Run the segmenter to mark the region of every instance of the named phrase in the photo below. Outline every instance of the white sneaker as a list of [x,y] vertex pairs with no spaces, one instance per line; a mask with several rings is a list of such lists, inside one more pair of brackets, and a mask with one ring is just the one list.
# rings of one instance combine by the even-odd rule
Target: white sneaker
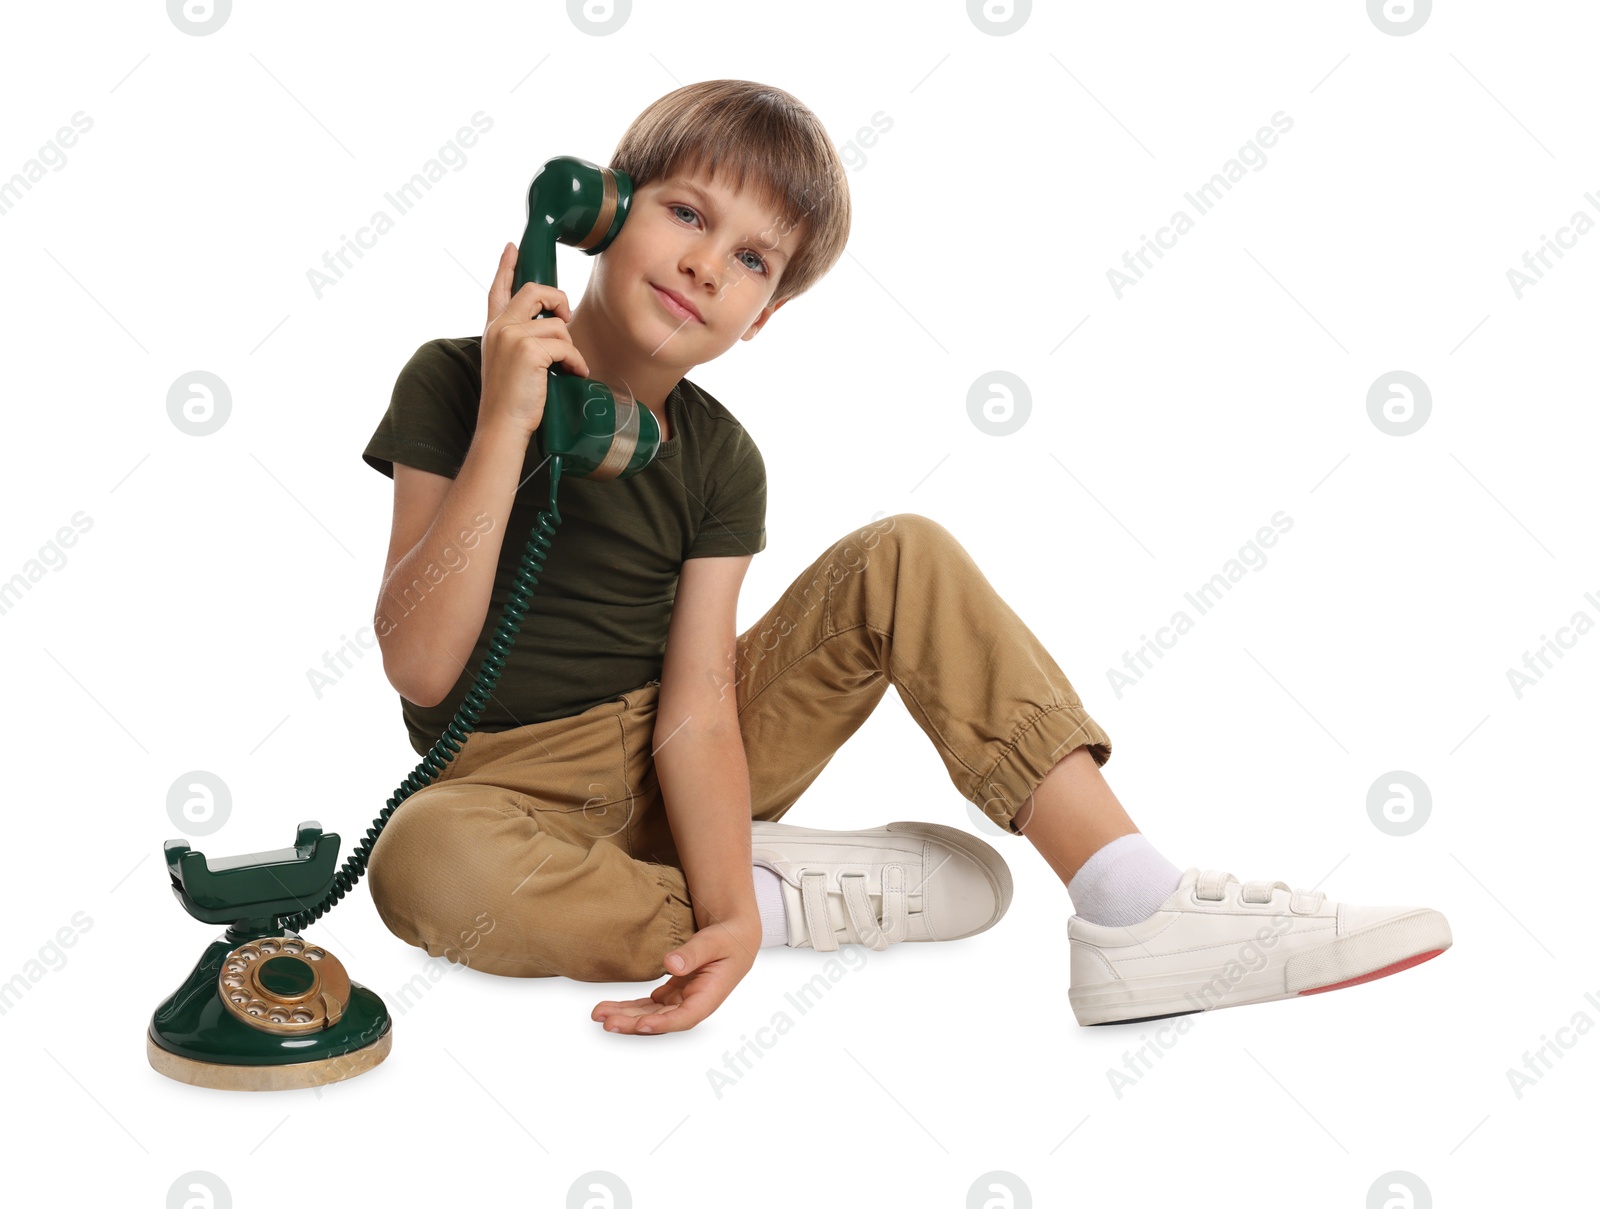
[[1124,927],[1094,925],[1073,914],[1068,921],[1071,969],[1069,1000],[1080,1025],[1132,1022],[1276,1000],[1339,989],[1393,974],[1436,956],[1453,944],[1449,924],[1439,911],[1413,906],[1360,906],[1329,901],[1322,891],[1291,890],[1285,882],[1260,880],[1243,883],[1227,872],[1188,868],[1173,894],[1146,920]]
[[845,832],[811,829],[774,822],[752,822],[753,863],[772,869],[781,879],[790,935],[789,947],[836,951],[841,943],[862,944],[879,951],[896,942],[955,940],[975,935],[994,925],[1006,912],[1014,891],[1009,868],[994,847],[964,831],[940,824],[902,821],[871,829]]

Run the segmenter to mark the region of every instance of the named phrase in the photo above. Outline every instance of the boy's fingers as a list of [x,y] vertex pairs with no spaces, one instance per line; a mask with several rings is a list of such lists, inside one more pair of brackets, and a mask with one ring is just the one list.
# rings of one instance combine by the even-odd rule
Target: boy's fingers
[[706,1013],[686,1006],[675,1005],[632,1021],[633,1027],[630,1031],[648,1034],[657,1034],[675,1031],[686,1031],[699,1023]]
[[663,962],[664,969],[670,974],[686,974],[700,965],[711,955],[702,951],[706,948],[706,943],[697,935],[683,945],[667,954]]
[[602,1001],[595,1005],[591,1013],[591,1019],[599,1020],[605,1014],[623,1011],[630,1009],[653,1009],[655,1005],[654,1000],[641,998],[626,1001],[608,1000]]
[[570,311],[566,302],[549,297],[554,288],[528,281],[514,295],[510,295],[502,310],[490,319],[491,324],[496,317],[503,315],[508,323],[521,324],[528,323],[539,317],[541,311],[548,306],[552,316],[570,321]]
[[727,991],[709,986],[687,992],[679,1004],[664,1006],[655,1011],[638,1014],[624,1014],[605,1019],[604,1026],[607,1031],[652,1035],[666,1032],[685,1031],[694,1027],[712,1013],[727,998]]
[[504,311],[511,298],[510,286],[513,280],[516,261],[515,244],[508,243],[503,250],[488,296],[488,308],[486,324],[491,323]]

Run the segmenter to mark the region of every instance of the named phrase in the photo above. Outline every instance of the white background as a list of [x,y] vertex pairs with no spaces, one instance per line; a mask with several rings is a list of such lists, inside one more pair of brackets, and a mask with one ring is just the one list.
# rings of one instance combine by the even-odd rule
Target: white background
[[[1581,212],[1600,220],[1590,5],[1442,4],[1414,34],[1384,33],[1360,4],[1042,5],[1006,36],[959,5],[755,4],[642,4],[605,36],[557,4],[238,4],[216,33],[192,36],[157,3],[11,7],[6,18],[0,181],[25,167],[80,110],[93,127],[0,218],[8,441],[0,581],[53,562],[2,615],[12,844],[0,978],[25,980],[0,1020],[13,1103],[11,1191],[31,1203],[163,1205],[180,1175],[205,1172],[220,1206],[297,1200],[562,1205],[580,1174],[606,1171],[638,1204],[963,1206],[980,1175],[1007,1173],[997,1204],[1363,1205],[1380,1175],[1409,1172],[1413,1205],[1541,1202],[1581,1166],[1600,1036],[1575,1032],[1556,1067],[1518,1098],[1505,1073],[1581,1014],[1600,1021],[1590,904],[1597,636],[1584,636],[1519,697],[1507,671],[1595,603],[1593,330],[1600,236],[1580,237],[1519,299],[1506,273]],[[980,938],[869,954],[803,1017],[785,1001],[826,959],[808,950],[768,949],[724,1006],[693,1031],[652,1038],[604,1034],[590,1007],[648,986],[498,979],[426,959],[384,929],[361,886],[314,933],[397,1012],[393,1055],[373,1073],[316,1092],[214,1093],[164,1080],[145,1064],[145,1024],[214,934],[173,902],[161,856],[173,782],[206,769],[232,793],[227,825],[194,845],[215,856],[281,847],[312,817],[353,843],[415,761],[375,648],[318,697],[307,672],[371,620],[388,536],[392,485],[360,461],[401,365],[425,339],[478,333],[498,249],[520,236],[529,175],[555,153],[605,162],[629,121],[673,87],[730,75],[784,87],[816,111],[849,162],[855,226],[841,262],[759,336],[691,375],[742,418],[769,467],[769,546],[752,564],[738,616],[748,626],[823,547],[880,512],[918,511],[947,525],[1058,660],[1115,743],[1105,775],[1144,832],[1173,862],[1447,913],[1455,947],[1413,971],[1341,992],[1202,1016],[1120,1097],[1107,1078],[1150,1027],[1080,1029],[1068,1008],[1067,892],[1026,841],[982,830],[894,693],[787,817],[847,829],[912,818],[972,827],[1003,851],[1018,882],[1009,916]],[[480,110],[494,122],[469,155],[319,300],[306,275]],[[1119,300],[1106,276],[1281,111],[1293,128]],[[1107,675],[1282,510],[1294,526],[1137,684],[1117,690]],[[199,439],[168,419],[168,387],[195,368],[219,375],[232,393],[228,423]],[[1368,789],[1395,769],[1422,778],[1433,812],[1414,835],[1389,836],[1368,817]],[[1393,436],[1368,416],[1368,388],[1396,368],[1426,382],[1433,410],[1413,435]],[[1020,432],[994,437],[969,418],[968,390],[997,368],[1026,382],[1032,410]],[[796,1021],[720,1099],[706,1073],[783,1009]],[[560,285],[579,298],[589,262],[563,248]],[[417,973],[437,981],[402,1013],[394,993]],[[71,548],[49,546],[79,512],[93,522]]]

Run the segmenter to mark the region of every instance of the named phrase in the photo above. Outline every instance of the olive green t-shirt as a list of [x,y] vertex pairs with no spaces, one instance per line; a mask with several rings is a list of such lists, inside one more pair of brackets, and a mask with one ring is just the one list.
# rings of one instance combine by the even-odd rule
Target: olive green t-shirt
[[[681,565],[689,558],[753,554],[765,548],[766,475],[762,455],[747,431],[719,401],[684,378],[665,400],[670,436],[647,468],[627,479],[594,480],[562,475],[556,496],[560,516],[519,633],[475,729],[490,732],[570,716],[659,678]],[[367,463],[392,479],[394,462],[454,478],[461,468],[475,432],[481,385],[481,336],[433,339],[419,347],[398,375],[388,408],[362,455]],[[446,699],[433,707],[400,700],[413,749],[425,755],[453,718],[478,674],[539,512],[549,503],[550,475],[535,438],[530,443],[499,556],[488,614],[466,667]],[[421,609],[425,625],[428,592],[472,556],[482,534],[471,531],[458,537],[447,556],[410,585],[390,584],[387,613],[399,623]]]

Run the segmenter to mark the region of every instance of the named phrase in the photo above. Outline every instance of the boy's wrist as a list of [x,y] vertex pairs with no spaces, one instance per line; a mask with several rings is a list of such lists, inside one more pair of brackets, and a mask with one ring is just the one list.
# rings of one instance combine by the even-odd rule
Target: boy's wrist
[[720,925],[743,937],[754,936],[758,947],[762,931],[760,914],[752,891],[747,900],[706,903],[695,899],[694,911],[697,931]]
[[487,419],[475,428],[471,444],[498,450],[515,450],[520,454],[525,452],[533,436],[533,431],[522,428],[508,420]]

